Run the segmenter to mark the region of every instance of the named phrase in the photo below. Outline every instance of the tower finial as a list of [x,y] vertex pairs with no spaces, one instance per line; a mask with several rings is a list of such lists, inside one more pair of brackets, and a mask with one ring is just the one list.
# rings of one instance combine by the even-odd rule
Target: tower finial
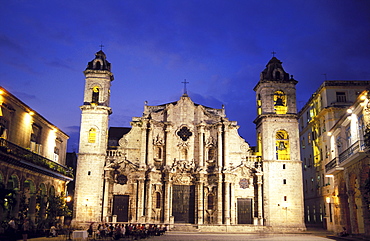
[[180,82],[184,84],[184,94],[182,95],[187,96],[187,91],[186,84],[190,83],[186,81],[186,80],[185,78],[183,82]]
[[276,52],[274,51],[273,51],[270,53],[274,56],[272,57],[275,57]]
[[105,46],[103,44],[102,46],[102,42],[99,46],[101,49],[102,52],[102,48]]

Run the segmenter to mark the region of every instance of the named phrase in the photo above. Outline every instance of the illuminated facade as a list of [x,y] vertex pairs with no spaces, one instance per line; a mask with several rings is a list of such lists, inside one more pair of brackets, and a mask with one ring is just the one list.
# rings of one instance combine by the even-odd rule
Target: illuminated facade
[[47,196],[60,195],[65,192],[66,183],[73,180],[71,171],[65,165],[67,141],[69,137],[62,131],[5,89],[0,86],[0,184],[2,189],[7,189],[15,191],[14,197],[16,201],[14,206],[6,199],[4,206],[0,206],[0,220],[8,220],[12,217],[18,219],[20,219],[28,217],[34,225],[40,224],[47,218],[46,209]]
[[[319,88],[299,113],[301,148],[301,157],[303,161],[304,190],[305,202],[305,220],[308,225],[321,226],[335,232],[341,232],[344,226],[350,233],[364,233],[365,212],[363,212],[363,202],[359,205],[359,187],[364,184],[368,170],[367,163],[363,141],[364,115],[363,105],[358,101],[360,94],[370,83],[370,81],[325,81]],[[356,102],[356,116],[352,117],[352,121],[348,118],[347,109]],[[357,205],[356,210],[352,206]],[[357,200],[356,204],[352,200]]]
[[297,82],[294,78],[284,71],[282,64],[276,57],[273,57],[266,66],[266,68],[261,74],[260,80],[254,89],[256,91],[257,105],[257,117],[254,122],[256,123],[258,155],[262,156],[263,169],[264,177],[263,175],[264,215],[266,219],[266,225],[273,226],[283,225],[284,226],[304,229],[302,176],[302,172],[299,148],[299,140],[296,101],[296,91],[295,86]]
[[[261,114],[257,118],[256,123],[264,138],[268,138],[269,142],[262,142],[262,159],[253,153],[248,143],[239,136],[237,122],[226,119],[225,108],[215,109],[194,103],[185,92],[178,101],[161,105],[151,106],[146,103],[142,117],[132,117],[131,128],[115,127],[108,128],[108,121],[111,110],[109,106],[110,86],[113,76],[108,62],[104,53],[100,50],[84,71],[86,78],[81,122],[80,143],[76,179],[75,202],[75,221],[80,223],[105,221],[113,222],[166,223],[178,228],[183,224],[196,224],[197,229],[202,231],[227,230],[231,231],[260,230],[267,226],[298,230],[305,229],[303,221],[303,204],[301,171],[301,161],[291,158],[299,155],[298,140],[298,125],[296,121],[295,88],[296,80],[284,78],[286,74],[280,65],[275,66],[275,57],[268,64],[269,71],[279,71],[282,75],[282,79],[277,81],[263,75],[255,90],[258,94],[257,105],[261,104]],[[275,181],[275,164],[282,168],[278,185]],[[280,120],[279,126],[265,123],[271,121],[275,117]],[[273,135],[266,134],[274,125],[276,130]],[[284,192],[276,196],[276,190],[283,187]],[[274,94],[263,95],[269,91]],[[276,144],[280,149],[276,151]]]

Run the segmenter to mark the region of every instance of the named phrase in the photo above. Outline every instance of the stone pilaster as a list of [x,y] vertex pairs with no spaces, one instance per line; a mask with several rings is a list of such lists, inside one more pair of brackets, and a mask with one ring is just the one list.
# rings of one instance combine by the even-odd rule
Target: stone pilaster
[[217,188],[217,224],[222,224],[223,219],[222,216],[222,208],[223,204],[222,195],[222,174],[219,173],[218,175]]
[[152,215],[152,199],[153,195],[152,190],[152,186],[151,179],[148,179],[146,184],[146,188],[147,192],[146,193],[146,212],[145,210],[146,222],[147,222],[151,223]]
[[219,124],[218,127],[218,151],[217,166],[219,171],[221,171],[223,166],[223,148],[222,131],[222,124]]

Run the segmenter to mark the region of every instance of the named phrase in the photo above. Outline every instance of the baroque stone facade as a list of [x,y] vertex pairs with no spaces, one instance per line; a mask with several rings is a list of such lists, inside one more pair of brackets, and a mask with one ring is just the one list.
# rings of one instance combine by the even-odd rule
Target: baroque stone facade
[[[178,101],[156,106],[149,106],[146,102],[142,117],[132,117],[131,128],[110,127],[108,131],[108,118],[111,111],[109,105],[109,89],[113,76],[110,70],[110,65],[103,52],[99,51],[85,70],[86,80],[81,124],[80,147],[76,179],[75,222],[125,222],[178,224],[217,225],[240,225],[271,226],[304,229],[303,218],[303,205],[300,161],[297,157],[279,160],[279,156],[272,155],[264,162],[267,153],[276,152],[276,131],[271,135],[263,135],[273,143],[263,142],[260,147],[266,151],[254,153],[248,143],[239,136],[237,123],[226,118],[224,107],[217,109],[194,103],[185,92]],[[289,113],[278,113],[272,109],[273,118],[263,109],[256,124],[265,128],[261,133],[268,132],[271,124],[260,124],[280,115],[279,123],[288,127],[285,132],[291,134],[290,141],[284,143],[299,153],[295,106],[289,104]],[[268,82],[271,90],[283,92],[291,103],[295,103],[295,80],[282,80],[276,82],[277,86],[266,77],[261,76],[260,87],[256,87],[258,92],[265,89],[264,85]],[[275,176],[278,171],[281,180],[289,180],[284,190],[285,194],[276,195],[283,184],[272,184],[278,180]],[[278,69],[282,76],[286,75],[281,66],[277,68],[268,63],[267,74]],[[274,102],[272,94],[263,95],[257,95],[267,99],[262,104]],[[290,167],[285,170],[276,170],[276,163]],[[290,207],[284,205],[284,195],[289,197]],[[278,130],[285,129],[279,126]]]

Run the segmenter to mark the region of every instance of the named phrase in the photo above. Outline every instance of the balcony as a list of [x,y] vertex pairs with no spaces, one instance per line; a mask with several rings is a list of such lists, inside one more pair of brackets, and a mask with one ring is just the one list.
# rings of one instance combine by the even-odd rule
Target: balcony
[[0,157],[2,161],[31,170],[37,172],[56,178],[67,181],[73,181],[73,170],[65,166],[59,164],[51,160],[30,151],[8,141],[0,137]]
[[337,158],[335,158],[325,165],[325,170],[326,174],[335,174],[343,170],[344,170],[344,168],[339,166],[339,158],[335,157]]
[[332,160],[327,164],[326,163],[325,168],[326,174],[335,174],[345,169],[343,168],[347,166],[348,166],[355,161],[361,160],[362,158],[366,157],[365,150],[365,145],[363,140],[359,140],[352,145],[344,151],[337,157]]
[[344,167],[351,163],[351,162],[360,160],[366,156],[365,151],[364,153],[365,147],[365,145],[363,140],[359,140],[356,142],[344,151],[339,155],[339,166]]

